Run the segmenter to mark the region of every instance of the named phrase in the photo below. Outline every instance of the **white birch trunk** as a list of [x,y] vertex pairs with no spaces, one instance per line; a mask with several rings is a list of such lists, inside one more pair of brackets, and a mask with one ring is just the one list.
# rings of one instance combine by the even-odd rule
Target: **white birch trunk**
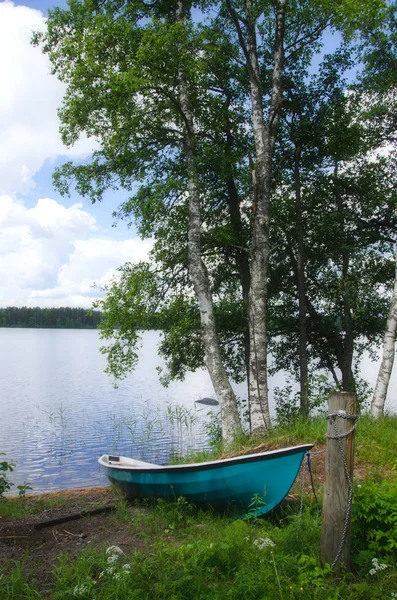
[[[222,435],[225,446],[230,446],[237,433],[241,432],[241,425],[236,398],[223,365],[215,322],[212,298],[208,273],[201,256],[201,231],[200,194],[197,173],[195,164],[196,158],[193,116],[187,89],[186,76],[182,60],[179,72],[179,99],[184,122],[184,132],[186,159],[188,174],[189,217],[188,236],[188,253],[189,269],[200,311],[201,325],[205,354],[205,362],[210,375],[213,386],[221,407]],[[185,4],[184,0],[177,0],[177,20],[183,21],[185,12]]]
[[395,351],[395,343],[397,324],[397,249],[395,257],[396,263],[395,280],[392,298],[383,341],[383,355],[371,404],[371,413],[373,417],[377,418],[383,415],[389,383],[394,361]]
[[274,64],[270,113],[268,123],[265,122],[262,100],[263,97],[256,40],[256,20],[253,16],[252,0],[246,0],[246,18],[248,38],[248,45],[245,51],[250,78],[253,127],[255,147],[256,164],[253,176],[253,188],[255,216],[251,254],[251,283],[249,299],[250,354],[249,365],[249,389],[251,424],[251,431],[255,434],[267,434],[271,426],[268,396],[267,363],[267,298],[268,266],[270,250],[269,245],[269,209],[272,174],[272,161],[274,146],[279,126],[282,96],[283,43],[286,0],[276,0],[276,31],[274,53]]

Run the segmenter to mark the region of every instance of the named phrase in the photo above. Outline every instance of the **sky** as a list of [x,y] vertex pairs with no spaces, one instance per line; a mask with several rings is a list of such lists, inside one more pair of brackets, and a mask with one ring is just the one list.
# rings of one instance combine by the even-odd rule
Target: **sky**
[[139,240],[133,228],[128,229],[125,223],[119,222],[114,226],[113,212],[124,198],[123,192],[107,193],[102,203],[92,205],[90,201],[75,194],[68,198],[62,198],[52,186],[52,174],[55,167],[70,159],[84,160],[89,157],[95,144],[91,139],[81,139],[71,150],[64,147],[60,138],[57,111],[63,97],[64,87],[50,72],[49,62],[39,49],[30,45],[32,31],[44,30],[47,10],[55,6],[66,6],[65,0],[32,0],[18,1],[0,0],[0,286],[0,306],[37,306],[46,307],[69,306],[90,308],[93,300],[101,295],[100,288],[112,278],[116,268],[128,261],[137,262],[146,258],[151,247],[151,240]]

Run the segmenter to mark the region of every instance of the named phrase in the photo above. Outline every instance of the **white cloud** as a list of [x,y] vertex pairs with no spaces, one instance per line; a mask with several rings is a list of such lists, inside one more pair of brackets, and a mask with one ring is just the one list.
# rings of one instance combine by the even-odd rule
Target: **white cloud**
[[63,84],[50,74],[50,66],[47,57],[43,55],[40,49],[30,44],[33,31],[43,31],[45,27],[45,19],[41,12],[25,6],[16,6],[7,0],[0,3],[0,189],[1,193],[26,192],[34,185],[33,177],[47,159],[53,159],[61,155],[72,155],[77,156],[90,153],[94,145],[93,141],[82,138],[76,146],[69,150],[63,147],[58,129],[59,125],[57,110],[61,103],[64,92]]
[[68,208],[49,198],[39,200],[33,208],[26,208],[21,201],[12,196],[0,196],[0,305],[29,306],[91,306],[93,298],[101,295],[98,289],[93,288],[94,283],[101,286],[107,283],[113,275],[116,268],[127,261],[135,262],[146,259],[153,242],[148,240],[143,241],[135,239],[119,241],[92,237],[98,231],[94,217],[82,209],[82,204],[76,204]]
[[0,2],[0,266],[0,306],[91,306],[93,298],[101,295],[99,288],[93,288],[93,284],[104,285],[113,275],[116,268],[125,262],[145,259],[152,245],[150,241],[133,240],[115,241],[107,238],[112,234],[101,233],[94,217],[78,203],[68,207],[50,198],[40,198],[34,207],[25,205],[22,196],[35,186],[34,177],[48,159],[53,161],[60,156],[84,156],[90,154],[95,144],[92,140],[82,139],[70,150],[63,146],[59,132],[58,108],[61,104],[65,88],[50,72],[49,62],[39,49],[30,44],[33,31],[45,31],[45,19],[40,11],[24,6],[16,6],[8,0]]

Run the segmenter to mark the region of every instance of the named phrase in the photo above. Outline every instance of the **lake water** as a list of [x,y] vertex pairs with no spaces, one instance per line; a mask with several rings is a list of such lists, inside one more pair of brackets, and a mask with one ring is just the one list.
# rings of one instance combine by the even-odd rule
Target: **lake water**
[[[97,463],[98,456],[105,453],[117,453],[164,465],[173,454],[208,446],[208,439],[203,426],[218,409],[194,403],[197,399],[215,395],[207,372],[202,370],[189,374],[184,382],[174,382],[166,389],[160,385],[156,368],[161,363],[156,352],[158,332],[144,333],[139,363],[136,370],[115,389],[110,378],[104,373],[105,359],[99,351],[101,343],[98,332],[93,330],[8,329],[0,328],[0,452],[5,452],[8,460],[18,463],[10,478],[16,486],[28,481],[35,492],[100,485],[108,483]],[[396,373],[391,383],[388,410],[395,410],[397,406]],[[367,360],[363,368],[371,384],[376,380],[377,366]],[[270,397],[275,385],[283,385],[285,378],[282,373],[270,380]],[[245,385],[235,386],[236,393],[245,398]]]

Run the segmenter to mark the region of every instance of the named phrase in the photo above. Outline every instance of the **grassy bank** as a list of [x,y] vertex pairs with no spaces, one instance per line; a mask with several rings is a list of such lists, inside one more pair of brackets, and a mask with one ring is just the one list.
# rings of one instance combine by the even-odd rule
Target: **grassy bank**
[[[198,510],[181,499],[171,505],[159,501],[155,506],[143,505],[130,506],[120,498],[113,499],[115,512],[97,519],[88,518],[62,530],[47,533],[45,539],[32,538],[30,544],[24,540],[22,565],[7,561],[0,573],[0,600],[22,599],[82,600],[197,600],[225,598],[233,600],[316,599],[397,599],[397,481],[396,476],[397,450],[397,417],[389,417],[375,422],[363,416],[357,429],[356,444],[357,469],[354,496],[352,532],[352,571],[334,570],[320,562],[321,507],[306,493],[301,504],[300,485],[296,485],[295,499],[264,518],[253,520],[236,520],[229,516]],[[83,496],[62,494],[38,498],[0,500],[0,528],[4,533],[4,523],[30,522],[39,517],[84,505]],[[242,440],[235,450],[245,452],[264,443],[271,448],[315,441],[318,447],[325,445],[325,419],[315,419],[307,423],[287,428],[276,428],[267,440]],[[316,472],[316,488],[321,501],[320,462]],[[93,499],[96,507],[110,501],[108,497]],[[23,539],[15,537],[14,550]],[[43,554],[45,543],[49,546],[48,556]],[[45,566],[40,571],[40,560]]]

